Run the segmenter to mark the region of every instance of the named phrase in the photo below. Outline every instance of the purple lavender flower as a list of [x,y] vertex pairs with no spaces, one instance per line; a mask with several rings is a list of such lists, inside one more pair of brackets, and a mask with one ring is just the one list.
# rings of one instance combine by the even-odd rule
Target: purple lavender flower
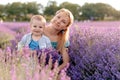
[[52,58],[52,63],[55,63],[56,60],[58,60],[60,55],[59,54],[57,50],[52,48],[44,48],[46,49],[37,50],[37,55],[39,59],[40,59],[40,58],[43,52],[43,54],[46,54],[46,64],[48,64],[50,57],[51,54]]

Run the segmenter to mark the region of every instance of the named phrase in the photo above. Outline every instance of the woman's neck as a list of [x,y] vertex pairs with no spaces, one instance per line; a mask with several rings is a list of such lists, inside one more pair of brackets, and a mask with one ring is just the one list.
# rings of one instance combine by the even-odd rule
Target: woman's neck
[[52,43],[53,42],[57,42],[58,37],[58,33],[57,30],[56,30],[52,27],[53,26],[49,24],[45,29],[44,32],[45,35],[48,36]]
[[57,36],[59,31],[58,31],[52,27],[51,23],[49,26],[48,24],[48,30],[49,34],[54,35],[52,36]]

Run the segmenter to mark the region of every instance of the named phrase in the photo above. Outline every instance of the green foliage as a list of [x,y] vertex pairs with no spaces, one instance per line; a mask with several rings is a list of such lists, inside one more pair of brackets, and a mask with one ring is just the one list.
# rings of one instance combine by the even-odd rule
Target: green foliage
[[44,12],[43,10],[43,14],[44,14],[47,21],[50,21],[53,16],[55,15],[56,11],[60,9],[61,8],[57,6],[57,2],[55,1],[48,1],[47,6],[46,5]]
[[52,16],[47,16],[46,14],[45,19],[48,21],[46,22],[50,22],[50,20],[54,17]]
[[4,7],[4,5],[0,5],[0,17],[3,17]]
[[26,8],[28,14],[32,13],[33,14],[39,14],[39,10],[40,8],[41,10],[42,6],[41,4],[37,4],[36,2],[28,2],[26,5],[25,4],[23,9]]
[[86,4],[82,6],[82,16],[80,16],[86,18],[84,19],[88,19],[92,20],[90,19],[95,20],[104,20],[105,17],[114,17],[114,15],[116,12],[116,10],[109,5],[108,4],[100,3],[95,3],[97,4],[91,3],[86,3]]
[[64,3],[60,4],[61,9],[62,8],[66,8],[70,10],[74,16],[75,20],[79,20],[80,16],[80,14],[79,14],[81,11],[81,7],[77,4],[75,4],[67,2],[62,2]]
[[115,10],[113,7],[107,4],[101,3],[86,3],[82,6],[79,5],[79,2],[78,4],[74,4],[69,2],[64,2],[59,5],[58,6],[56,1],[53,1],[49,0],[47,4],[47,6],[44,6],[35,2],[31,2],[25,3],[17,2],[9,3],[6,5],[0,5],[0,19],[4,20],[5,21],[29,21],[29,19],[30,19],[32,15],[37,14],[41,14],[47,17],[46,19],[49,21],[51,18],[56,12],[58,10],[61,8],[66,8],[68,9],[73,13],[75,20],[120,20],[120,11]]
[[5,21],[24,21],[25,19],[25,21],[29,19],[31,17],[26,15],[33,14],[31,15],[35,14],[39,14],[39,10],[42,9],[42,5],[40,4],[35,3],[37,2],[32,2],[24,3],[18,2],[14,2],[11,4],[8,3],[5,7],[5,10],[2,11],[3,8],[0,6],[0,14],[4,14],[3,15],[2,19],[3,17]]
[[56,1],[49,1],[46,7],[45,6],[44,15],[50,16],[54,15],[57,10],[60,9],[57,5]]

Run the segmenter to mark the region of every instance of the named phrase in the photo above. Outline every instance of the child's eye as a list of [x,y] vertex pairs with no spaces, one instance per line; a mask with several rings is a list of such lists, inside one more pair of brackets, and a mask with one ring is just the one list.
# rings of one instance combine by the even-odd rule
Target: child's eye
[[36,28],[38,26],[32,26]]
[[42,28],[42,26],[39,26],[39,28]]
[[66,24],[65,20],[64,22],[63,20],[62,23]]

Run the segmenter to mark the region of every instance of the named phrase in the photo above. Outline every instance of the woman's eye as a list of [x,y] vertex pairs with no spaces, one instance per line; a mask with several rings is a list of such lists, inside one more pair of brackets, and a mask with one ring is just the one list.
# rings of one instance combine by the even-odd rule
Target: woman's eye
[[56,17],[59,18],[60,18],[60,16]]

